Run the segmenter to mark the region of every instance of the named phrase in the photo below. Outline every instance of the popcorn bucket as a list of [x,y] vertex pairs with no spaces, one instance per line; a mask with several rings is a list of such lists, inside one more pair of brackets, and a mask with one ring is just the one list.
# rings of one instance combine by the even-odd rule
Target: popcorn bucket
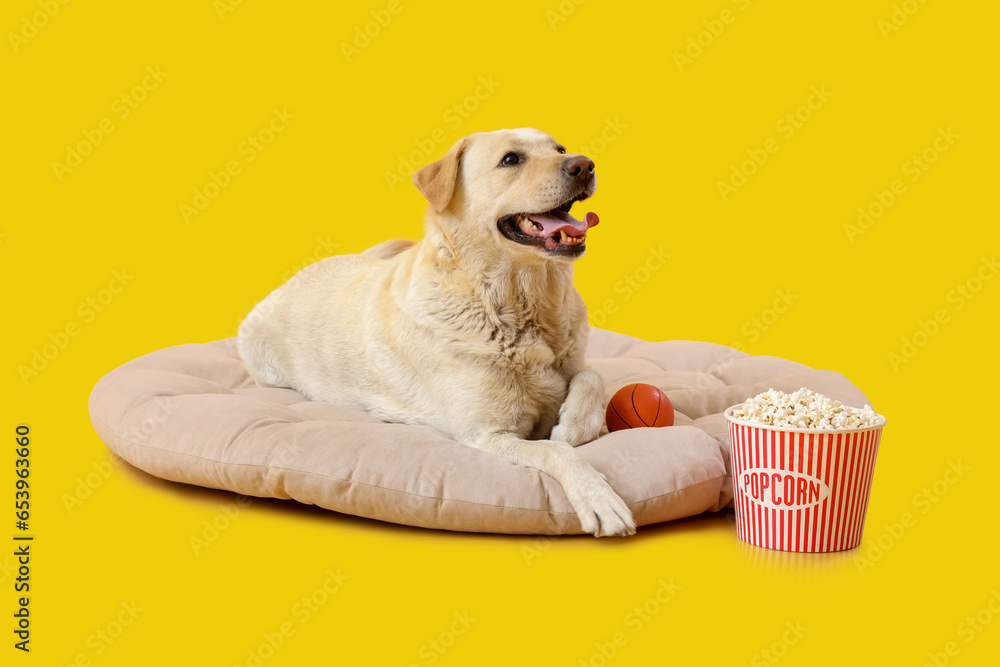
[[867,428],[827,430],[775,427],[747,422],[732,417],[735,406],[724,411],[730,427],[730,446],[738,538],[750,544],[778,550],[802,552],[826,552],[850,549],[860,545],[881,432],[886,422]]

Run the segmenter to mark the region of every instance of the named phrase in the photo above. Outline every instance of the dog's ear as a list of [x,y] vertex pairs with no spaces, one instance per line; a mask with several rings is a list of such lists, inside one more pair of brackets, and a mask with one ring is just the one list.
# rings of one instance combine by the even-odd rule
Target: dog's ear
[[447,208],[452,199],[461,158],[466,146],[466,138],[461,138],[441,159],[422,168],[413,174],[412,179],[416,186],[429,202],[436,212],[440,213]]

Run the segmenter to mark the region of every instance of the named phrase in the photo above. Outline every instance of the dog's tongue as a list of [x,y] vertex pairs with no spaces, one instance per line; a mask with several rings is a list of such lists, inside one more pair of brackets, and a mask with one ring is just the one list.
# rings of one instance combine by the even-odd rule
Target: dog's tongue
[[589,228],[597,225],[600,221],[596,213],[588,212],[585,216],[584,221],[577,220],[566,212],[555,210],[547,213],[528,216],[530,220],[543,226],[540,235],[549,236],[565,231],[567,236],[584,236]]

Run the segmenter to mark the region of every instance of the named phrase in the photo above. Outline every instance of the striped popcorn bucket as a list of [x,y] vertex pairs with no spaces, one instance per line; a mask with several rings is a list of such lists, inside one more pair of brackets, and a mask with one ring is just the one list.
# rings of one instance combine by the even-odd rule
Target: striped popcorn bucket
[[880,437],[885,421],[875,427],[834,430],[804,429],[764,426],[732,418],[733,406],[724,412],[730,428],[730,446],[738,538],[750,544],[778,550],[802,552],[829,552],[855,548],[861,541],[864,523]]

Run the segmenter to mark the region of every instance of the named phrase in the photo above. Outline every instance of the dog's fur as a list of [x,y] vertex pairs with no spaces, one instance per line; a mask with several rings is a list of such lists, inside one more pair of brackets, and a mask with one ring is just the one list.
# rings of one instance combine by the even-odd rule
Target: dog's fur
[[[634,534],[636,528],[629,509],[608,484],[573,448],[597,437],[603,422],[603,381],[584,361],[588,329],[585,305],[572,283],[572,261],[583,249],[517,242],[501,231],[499,222],[516,214],[543,212],[592,195],[596,182],[592,172],[570,175],[565,166],[572,157],[548,135],[537,130],[523,129],[474,134],[457,142],[442,159],[414,173],[414,181],[431,205],[425,218],[425,237],[419,242],[389,241],[357,255],[328,257],[304,269],[258,304],[239,328],[238,348],[253,378],[262,386],[292,387],[311,398],[358,407],[385,421],[432,425],[458,441],[542,471],[559,480],[580,519],[582,529],[597,536]],[[523,158],[514,166],[503,165],[504,156],[512,152]]]

